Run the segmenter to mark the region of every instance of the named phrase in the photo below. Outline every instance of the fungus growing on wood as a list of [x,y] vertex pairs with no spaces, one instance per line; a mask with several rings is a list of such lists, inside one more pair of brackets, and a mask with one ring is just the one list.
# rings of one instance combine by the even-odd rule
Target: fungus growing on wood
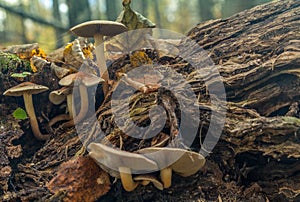
[[35,111],[32,99],[32,95],[34,94],[38,94],[44,92],[48,90],[48,87],[36,84],[29,82],[24,82],[22,83],[9,89],[3,93],[3,95],[8,96],[23,96],[26,111],[30,120],[30,124],[34,135],[38,140],[45,140],[49,139],[50,135],[49,134],[45,135],[40,132],[37,119],[35,113]]
[[88,145],[89,154],[100,166],[103,165],[108,169],[119,171],[121,180],[123,186],[126,191],[133,191],[139,184],[132,179],[132,172],[149,172],[154,171],[158,169],[157,164],[153,161],[140,154],[132,153],[115,149],[112,148],[100,143],[92,143]]
[[[104,81],[104,80],[99,77],[95,76],[91,74],[87,74],[82,72],[78,72],[73,74],[72,74],[65,77],[58,82],[62,86],[66,86],[71,87],[77,84],[79,88],[81,108],[78,114],[78,115],[75,116],[73,120],[64,124],[65,127],[68,127],[78,123],[80,121],[85,117],[88,111],[89,105],[88,87],[94,86]],[[72,109],[72,102],[69,102],[70,106],[68,106],[68,110]],[[72,100],[72,97],[68,98]]]
[[138,153],[143,154],[148,158],[156,162],[159,167],[160,171],[161,179],[164,185],[164,188],[168,188],[171,186],[172,174],[172,170],[179,175],[185,177],[193,175],[203,167],[205,163],[205,158],[200,154],[192,151],[188,151],[183,149],[177,148],[155,147],[148,147],[150,148],[145,148],[137,151]]
[[98,20],[93,20],[95,21],[90,21],[83,23],[71,28],[70,31],[76,35],[82,37],[89,38],[87,37],[92,37],[94,38],[96,51],[97,63],[100,73],[100,77],[104,79],[106,81],[103,85],[103,89],[104,95],[107,95],[108,87],[108,82],[109,76],[107,70],[106,62],[105,59],[104,50],[103,37],[106,36],[114,36],[124,32],[128,29],[121,23],[116,22],[112,21]]

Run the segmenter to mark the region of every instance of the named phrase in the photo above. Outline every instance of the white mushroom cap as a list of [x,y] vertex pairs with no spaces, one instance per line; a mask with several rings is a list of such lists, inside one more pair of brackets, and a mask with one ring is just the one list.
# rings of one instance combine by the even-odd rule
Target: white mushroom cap
[[81,82],[83,84],[87,87],[93,86],[98,84],[99,83],[103,82],[105,81],[101,78],[91,74],[87,74],[83,72],[76,72],[78,73],[71,74],[65,77],[59,81],[59,85],[64,86],[71,86],[75,84],[73,83],[80,84],[75,81],[77,81]]
[[84,37],[93,37],[97,34],[100,34],[104,36],[114,36],[124,32],[128,30],[127,29],[122,23],[115,22],[113,21],[97,20],[93,20],[95,21],[90,21],[83,23],[71,28],[70,31],[77,35],[77,36]]
[[205,158],[200,154],[195,152],[177,148],[159,147],[148,147],[150,148],[145,148],[137,151],[138,153],[143,154],[148,158],[151,159],[157,163],[160,169],[165,169],[163,168],[169,167],[175,172],[180,175],[186,177],[194,174],[198,171],[204,166],[205,162]]
[[32,94],[38,94],[44,92],[48,90],[48,87],[41,85],[36,84],[29,82],[24,82],[7,90],[3,93],[3,95],[8,96],[21,96],[25,93]]
[[88,147],[89,155],[99,163],[109,168],[114,170],[118,170],[123,167],[132,169],[131,170],[131,172],[141,173],[154,171],[159,169],[158,168],[157,164],[153,161],[140,154],[133,153],[120,150],[112,148],[100,143],[92,143],[88,145]]

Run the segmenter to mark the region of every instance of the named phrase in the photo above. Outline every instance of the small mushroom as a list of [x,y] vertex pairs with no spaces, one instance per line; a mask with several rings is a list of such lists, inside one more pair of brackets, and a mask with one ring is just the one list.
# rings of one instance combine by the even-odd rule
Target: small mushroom
[[69,114],[62,114],[57,116],[50,120],[48,125],[51,127],[52,126],[56,123],[60,121],[68,120],[73,119],[75,113],[74,112],[75,109],[73,107],[73,100],[72,87],[64,87],[58,90],[54,91],[52,91],[49,95],[49,99],[53,104],[58,105],[62,103],[63,101],[67,100],[67,107]]
[[139,184],[132,179],[132,172],[150,172],[158,169],[157,164],[153,161],[149,159],[142,155],[114,149],[103,144],[99,143],[92,143],[88,145],[89,155],[97,162],[98,162],[100,166],[103,165],[107,168],[119,171],[121,180],[123,186],[126,191],[133,191]]
[[137,153],[144,154],[147,158],[151,159],[156,162],[159,167],[160,171],[161,179],[164,185],[164,188],[168,188],[171,186],[172,172],[173,171],[181,176],[185,177],[193,175],[203,167],[205,163],[205,158],[200,154],[195,152],[177,148],[155,147],[148,147],[150,148],[145,148],[137,151]]
[[140,175],[133,178],[135,179],[133,180],[137,181],[141,181],[140,183],[145,186],[149,184],[151,181],[152,183],[157,189],[162,190],[163,190],[164,187],[162,183],[157,179],[154,176],[150,175]]
[[103,91],[105,96],[107,95],[108,87],[108,83],[107,83],[109,78],[108,74],[107,69],[104,52],[103,37],[106,36],[114,36],[126,31],[128,29],[121,23],[111,21],[97,20],[93,20],[95,21],[90,21],[83,23],[71,28],[70,31],[76,35],[82,37],[88,38],[89,37],[93,37],[95,41],[97,63],[100,73],[100,77],[104,79],[106,81],[103,85]]
[[[65,77],[58,82],[62,86],[66,86],[70,87],[75,85],[79,85],[79,90],[81,102],[81,108],[78,114],[74,118],[74,119],[64,124],[64,127],[68,127],[78,123],[80,121],[85,117],[88,111],[89,105],[88,87],[94,86],[104,81],[104,80],[99,77],[95,76],[91,74],[87,74],[82,72],[79,72],[72,74]],[[68,110],[72,109],[72,102],[69,101],[69,103]],[[69,99],[72,99],[73,95],[72,97],[71,95]]]
[[38,140],[45,140],[49,139],[50,135],[49,134],[45,135],[42,134],[39,129],[38,122],[36,117],[32,99],[32,95],[34,94],[38,94],[44,92],[48,90],[48,87],[40,85],[35,84],[30,82],[24,82],[22,83],[9,89],[3,93],[3,95],[8,96],[23,96],[26,111],[30,120],[31,127],[34,135]]

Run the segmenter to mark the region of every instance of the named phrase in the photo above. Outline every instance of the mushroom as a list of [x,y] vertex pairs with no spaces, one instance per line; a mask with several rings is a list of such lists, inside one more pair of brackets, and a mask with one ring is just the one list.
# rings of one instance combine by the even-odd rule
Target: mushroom
[[114,36],[124,32],[128,29],[121,23],[111,21],[97,20],[93,20],[95,21],[90,21],[83,23],[71,28],[70,31],[76,35],[82,37],[88,38],[89,37],[93,37],[95,42],[96,52],[97,63],[100,73],[100,77],[104,79],[105,83],[103,84],[103,88],[104,96],[108,95],[107,94],[108,88],[108,80],[109,78],[105,59],[104,50],[103,37],[106,36]]
[[149,175],[140,175],[133,178],[135,179],[133,180],[137,181],[141,181],[140,183],[145,186],[149,184],[151,181],[152,183],[157,189],[162,190],[164,189],[162,188],[164,188],[162,183],[153,176]]
[[157,164],[153,161],[140,154],[132,153],[115,149],[112,148],[100,143],[92,143],[88,145],[89,154],[102,168],[102,164],[106,169],[109,169],[119,171],[121,180],[123,186],[126,191],[133,191],[139,184],[132,179],[132,172],[150,172],[158,169]]
[[177,148],[155,147],[148,147],[150,148],[145,148],[137,151],[137,153],[144,154],[147,158],[151,159],[156,162],[159,167],[160,171],[161,179],[164,185],[164,188],[168,188],[171,186],[172,172],[173,171],[178,174],[184,177],[190,176],[194,174],[198,171],[204,166],[205,162],[205,158],[200,154],[195,152]]
[[38,140],[47,140],[50,136],[49,134],[45,135],[42,134],[39,129],[38,122],[36,117],[32,99],[32,95],[34,94],[38,94],[44,92],[48,90],[48,87],[40,85],[35,84],[30,82],[24,82],[22,83],[9,89],[3,93],[3,95],[8,96],[23,96],[26,111],[30,120],[30,124],[34,135]]
[[67,107],[69,114],[62,114],[57,116],[50,120],[48,125],[51,127],[52,126],[56,123],[60,121],[68,120],[73,119],[75,113],[74,112],[75,109],[73,107],[73,100],[72,87],[69,86],[69,87],[66,86],[56,91],[52,91],[49,95],[49,99],[53,104],[58,105],[62,103],[63,101],[67,100]]
[[[71,87],[75,85],[79,85],[79,90],[81,102],[81,108],[78,114],[74,118],[74,119],[64,124],[64,127],[68,127],[78,123],[80,121],[85,117],[88,111],[89,105],[88,87],[94,86],[104,81],[104,80],[99,77],[96,76],[91,74],[87,74],[83,72],[79,72],[72,74],[65,77],[58,82],[62,86],[66,86]],[[71,114],[73,118],[72,109],[72,101],[69,101],[68,105],[69,113],[71,113]],[[74,97],[70,95],[70,100]]]

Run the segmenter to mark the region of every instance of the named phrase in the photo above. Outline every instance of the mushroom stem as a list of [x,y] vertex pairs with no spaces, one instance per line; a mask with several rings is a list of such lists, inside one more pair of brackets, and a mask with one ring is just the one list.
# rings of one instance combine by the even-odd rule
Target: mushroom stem
[[138,185],[139,184],[132,179],[131,169],[126,167],[120,167],[119,170],[122,184],[124,189],[129,192],[134,190]]
[[68,121],[73,119],[74,118],[74,114],[76,114],[75,109],[75,107],[73,105],[73,95],[72,93],[67,95],[67,107],[69,114],[61,114],[53,118],[49,121],[48,126],[51,127],[58,122],[63,121]]
[[97,63],[100,73],[100,77],[104,79],[106,81],[102,84],[104,96],[104,98],[107,94],[109,89],[108,84],[109,75],[108,74],[106,63],[104,52],[104,46],[103,39],[103,35],[99,34],[98,34],[94,35],[94,36],[96,51]]
[[[79,87],[80,96],[81,100],[81,106],[79,114],[76,116],[71,120],[63,124],[62,127],[65,128],[73,126],[81,121],[86,115],[88,111],[89,106],[88,93],[86,86],[82,84],[80,84]],[[70,99],[72,100],[71,103],[69,100],[68,103],[68,110],[72,111],[69,107],[71,107],[71,109],[74,109],[73,105],[73,96],[69,98]],[[68,96],[67,98],[68,99]]]
[[171,186],[172,176],[172,169],[170,167],[166,167],[168,168],[165,168],[160,171],[161,181],[163,182],[164,188],[169,188]]
[[100,73],[100,77],[103,78],[103,74],[107,71],[107,68],[105,60],[104,49],[103,39],[103,35],[99,34],[95,34],[97,35],[94,35],[95,44],[96,54],[96,59],[97,63]]
[[35,113],[35,112],[32,99],[32,95],[28,93],[24,93],[26,94],[23,94],[24,102],[26,111],[30,120],[30,124],[31,124],[32,131],[35,137],[39,140],[45,140],[49,139],[50,135],[49,134],[45,135],[44,135],[40,132],[37,120]]
[[70,116],[67,114],[61,114],[53,118],[49,121],[48,126],[51,127],[58,122],[68,120],[70,120]]
[[73,103],[73,94],[71,93],[72,94],[68,94],[67,97],[67,107],[69,114],[70,119],[73,119],[74,115],[76,115],[76,111],[74,106]]

